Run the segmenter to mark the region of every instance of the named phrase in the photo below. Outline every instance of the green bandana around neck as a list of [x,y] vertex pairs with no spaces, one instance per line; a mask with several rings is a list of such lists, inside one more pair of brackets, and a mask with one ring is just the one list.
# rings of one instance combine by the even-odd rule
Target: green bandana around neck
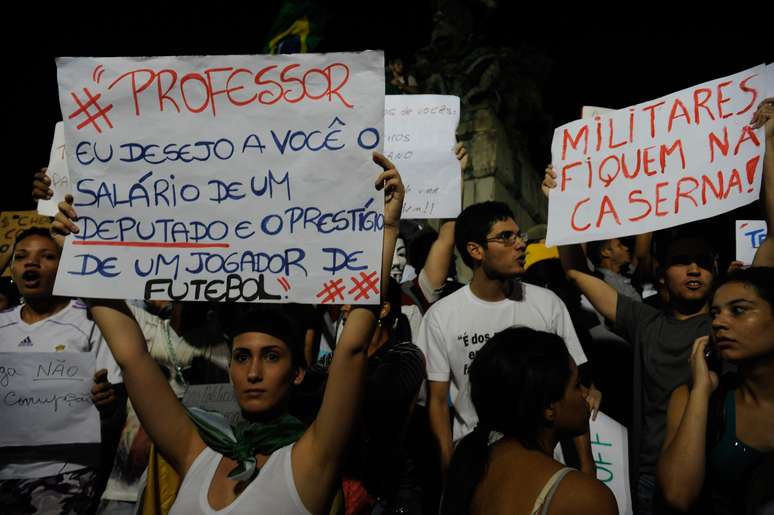
[[242,421],[232,427],[222,414],[190,406],[187,410],[189,418],[194,422],[200,435],[206,444],[215,451],[238,462],[238,466],[229,473],[228,478],[239,481],[251,481],[259,471],[256,464],[255,454],[267,455],[298,440],[305,430],[304,425],[296,418],[286,413],[267,422],[254,422]]

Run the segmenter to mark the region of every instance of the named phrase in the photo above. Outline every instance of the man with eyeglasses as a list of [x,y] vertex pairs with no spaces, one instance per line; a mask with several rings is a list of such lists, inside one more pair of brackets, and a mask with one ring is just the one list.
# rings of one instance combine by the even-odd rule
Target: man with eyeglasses
[[[467,373],[476,354],[490,337],[501,330],[514,326],[524,326],[557,334],[563,338],[570,354],[579,366],[587,361],[565,306],[551,290],[519,282],[518,277],[523,274],[527,235],[520,230],[508,205],[498,202],[485,202],[466,207],[457,219],[455,230],[455,244],[463,260],[473,271],[473,278],[469,284],[437,302],[427,311],[420,328],[417,345],[426,355],[428,386],[428,409],[432,431],[439,445],[443,473],[448,468],[454,444],[474,429],[478,419],[470,398]],[[575,441],[583,471],[594,475],[595,469],[587,433]],[[455,411],[450,428],[449,395]],[[592,397],[598,402],[598,392]]]

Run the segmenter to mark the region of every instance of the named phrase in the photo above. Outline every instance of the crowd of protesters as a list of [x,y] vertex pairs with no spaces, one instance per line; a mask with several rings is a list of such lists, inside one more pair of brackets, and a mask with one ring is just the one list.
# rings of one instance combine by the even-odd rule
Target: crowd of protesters
[[[89,352],[96,357],[91,399],[100,414],[101,444],[0,447],[0,513],[159,514],[220,513],[303,514],[618,514],[615,494],[597,477],[588,424],[601,408],[629,428],[631,499],[635,513],[753,514],[774,512],[774,236],[767,237],[758,249],[752,266],[723,273],[712,245],[695,233],[683,231],[654,247],[654,234],[551,248],[545,245],[545,227],[524,231],[506,204],[490,201],[467,206],[455,220],[442,220],[438,232],[400,219],[405,190],[398,169],[382,155],[375,152],[375,188],[385,191],[381,304],[322,307],[69,299],[52,294],[65,235],[79,232],[71,197],[61,204],[51,229],[29,229],[18,234],[11,252],[0,264],[12,274],[0,293],[0,352]],[[761,202],[769,228],[774,226],[774,98],[762,101],[749,124],[766,132]],[[241,417],[233,427],[222,414],[183,405],[180,399],[191,384],[231,383]],[[392,87],[411,92],[417,86],[398,59],[390,64]],[[457,284],[453,268],[454,248],[473,274],[468,285]],[[50,181],[43,170],[34,177],[33,198],[48,198]],[[542,186],[546,196],[556,184],[554,169],[548,165]],[[455,148],[462,173],[469,157],[464,147]],[[557,446],[563,449],[564,463],[554,458]]]

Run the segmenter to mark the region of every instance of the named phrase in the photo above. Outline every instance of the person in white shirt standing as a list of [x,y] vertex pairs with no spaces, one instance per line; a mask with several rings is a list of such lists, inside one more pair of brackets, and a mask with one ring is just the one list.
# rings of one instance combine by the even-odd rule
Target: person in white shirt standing
[[[123,413],[121,402],[125,398],[115,384],[122,382],[120,370],[95,323],[88,318],[86,306],[81,301],[52,295],[60,257],[60,249],[46,229],[32,228],[17,235],[11,266],[12,276],[24,301],[22,305],[0,312],[0,352],[89,352],[95,355],[96,367],[91,396],[100,413],[103,437],[105,442],[108,428]],[[98,469],[113,458],[102,455],[110,447],[98,444],[80,445],[38,446],[32,440],[30,446],[17,449],[0,445],[0,503],[3,513],[92,513],[103,487]],[[0,421],[11,415],[3,412],[7,409],[3,405],[0,409]]]
[[[573,360],[579,366],[587,361],[571,322],[567,309],[556,295],[549,290],[520,282],[518,278],[523,274],[526,240],[507,205],[499,202],[485,202],[467,207],[458,217],[455,229],[455,244],[464,261],[473,271],[473,279],[469,284],[433,305],[424,316],[416,343],[426,356],[429,392],[428,405],[431,427],[439,445],[443,472],[448,468],[454,444],[474,429],[477,419],[468,388],[468,370],[477,352],[492,335],[508,327],[523,326],[556,334],[562,337]],[[594,476],[595,467],[591,453],[589,434],[575,438],[582,470]],[[599,391],[592,391],[587,399],[593,410],[598,409]],[[449,422],[449,395],[454,408],[454,419],[451,428]]]

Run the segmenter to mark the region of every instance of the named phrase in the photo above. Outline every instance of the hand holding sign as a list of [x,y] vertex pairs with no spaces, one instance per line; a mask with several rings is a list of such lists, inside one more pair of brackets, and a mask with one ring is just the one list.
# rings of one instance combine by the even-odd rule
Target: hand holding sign
[[52,198],[54,191],[50,188],[51,184],[51,181],[47,174],[47,168],[44,167],[33,175],[33,185],[32,196],[33,200],[48,200]]
[[114,385],[108,381],[107,375],[108,373],[107,369],[100,369],[94,373],[94,383],[91,389],[91,400],[100,412],[101,416],[108,416],[113,413],[117,406],[117,397]]

